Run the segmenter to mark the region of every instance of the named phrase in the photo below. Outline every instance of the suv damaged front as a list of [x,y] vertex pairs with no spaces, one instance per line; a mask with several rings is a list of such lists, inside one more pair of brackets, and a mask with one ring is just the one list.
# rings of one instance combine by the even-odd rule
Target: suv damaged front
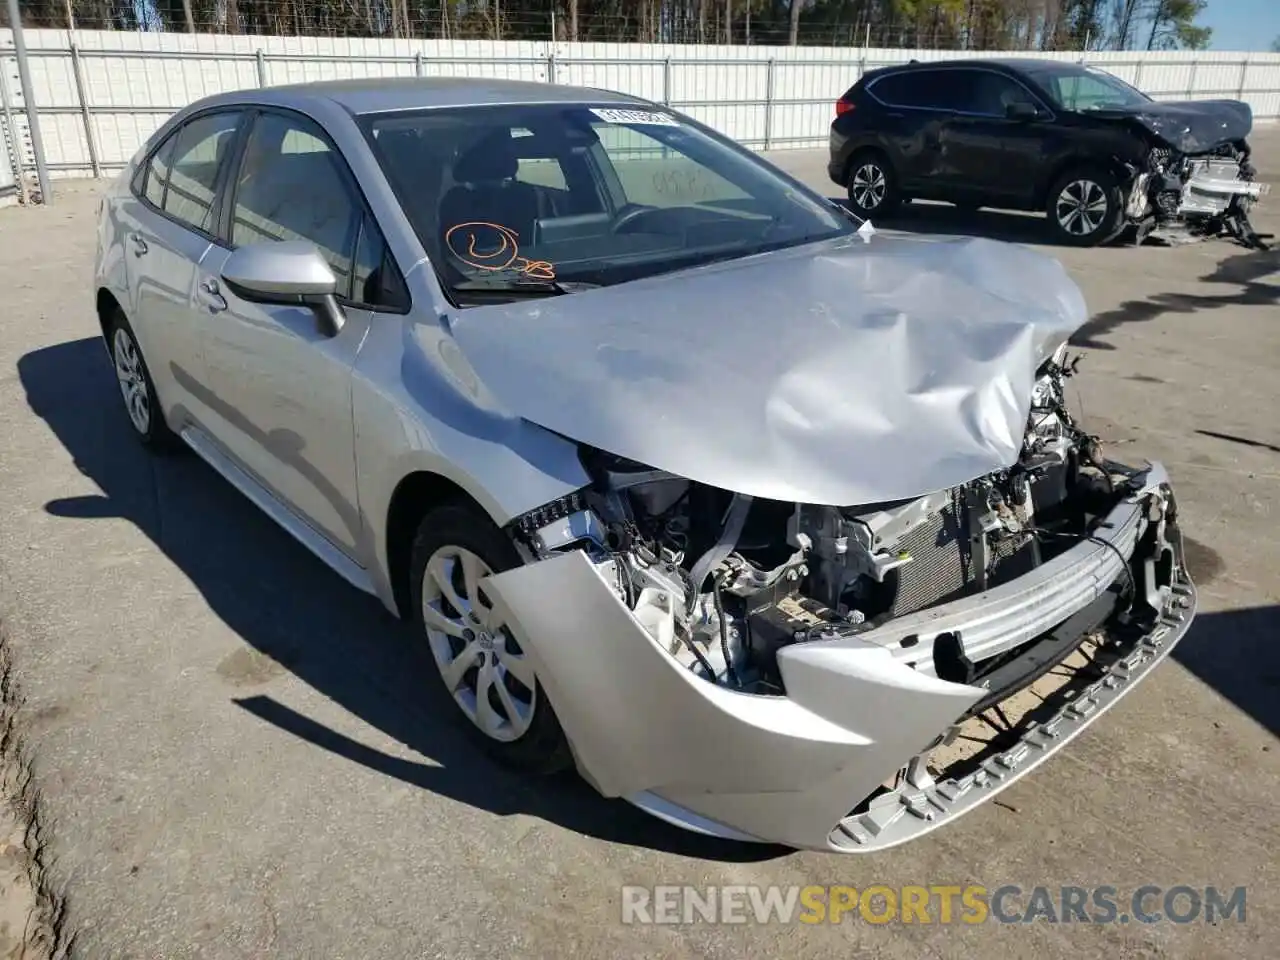
[[620,796],[682,827],[722,836],[850,853],[885,848],[925,832],[988,799],[1069,741],[1162,661],[1193,619],[1196,595],[1183,565],[1175,499],[1163,468],[1114,463],[1068,410],[1067,387],[1076,366],[1065,341],[1085,318],[1083,300],[1058,263],[1025,249],[979,240],[876,239],[779,252],[627,285],[468,314],[453,330],[470,362],[506,406],[576,442],[590,483],[507,524],[527,564],[489,578],[486,589],[534,662],[584,776],[607,796]]
[[1175,242],[1226,234],[1253,248],[1266,249],[1265,239],[1254,230],[1248,217],[1253,204],[1267,193],[1270,185],[1257,181],[1247,138],[1252,128],[1252,114],[1249,105],[1241,101],[1225,100],[1178,103],[1151,102],[1140,109],[1094,111],[1094,115],[1126,125],[1142,146],[1133,162],[1127,164],[1130,175],[1125,217],[1137,226],[1137,242],[1149,237]]

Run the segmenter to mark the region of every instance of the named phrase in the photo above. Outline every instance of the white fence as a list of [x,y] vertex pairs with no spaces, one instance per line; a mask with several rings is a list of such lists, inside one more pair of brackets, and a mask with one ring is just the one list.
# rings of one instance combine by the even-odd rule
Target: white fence
[[[311,38],[45,30],[25,31],[38,122],[51,176],[101,175],[120,169],[144,139],[173,111],[201,97],[238,88],[360,76],[480,76],[556,82],[620,90],[672,105],[756,149],[813,146],[825,143],[835,99],[867,69],[913,59],[930,60],[985,55],[927,50],[792,47]],[[1218,52],[1025,53],[1097,64],[1161,99],[1239,98],[1250,102],[1257,120],[1280,119],[1280,55]],[[6,93],[9,153],[21,166],[18,177],[31,175],[33,157],[10,31],[0,29],[0,92]],[[6,171],[0,160],[0,193]]]

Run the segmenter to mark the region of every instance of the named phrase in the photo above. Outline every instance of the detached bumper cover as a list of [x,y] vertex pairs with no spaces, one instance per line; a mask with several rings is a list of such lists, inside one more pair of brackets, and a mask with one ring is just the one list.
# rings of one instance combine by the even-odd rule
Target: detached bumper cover
[[[675,662],[641,627],[585,556],[575,551],[495,575],[484,588],[517,634],[570,741],[580,773],[604,795],[626,798],[654,815],[702,833],[844,852],[878,849],[905,841],[955,818],[1007,786],[1055,751],[1133,687],[1168,653],[1190,624],[1195,608],[1194,589],[1182,573],[1177,537],[1172,540],[1174,580],[1162,590],[1160,619],[1081,696],[964,779],[934,782],[913,762],[989,692],[981,687],[949,682],[909,665],[896,649],[858,637],[810,641],[783,648],[778,655],[787,696],[753,696],[705,682]],[[1163,522],[1149,519],[1168,499],[1162,471],[1154,466],[1126,512],[1135,522],[1114,531],[1115,547],[1086,543],[1067,552],[1042,585],[1047,594],[1088,570],[1089,589],[1071,591],[1082,607],[1102,593],[1120,572],[1120,559],[1110,568],[1104,555],[1131,554],[1155,521],[1163,544]],[[990,592],[969,612],[976,621],[995,622],[1023,600]],[[855,817],[850,812],[910,763],[908,782]],[[1025,610],[1006,627],[1018,635]],[[1006,649],[1008,632],[992,644]]]

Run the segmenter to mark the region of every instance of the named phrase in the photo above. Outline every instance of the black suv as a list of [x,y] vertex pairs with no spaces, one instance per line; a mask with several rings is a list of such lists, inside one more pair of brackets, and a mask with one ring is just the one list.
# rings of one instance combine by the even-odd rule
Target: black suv
[[[1105,71],[1070,63],[1025,59],[984,59],[921,62],[869,71],[838,101],[830,138],[830,178],[848,190],[850,209],[864,218],[888,216],[907,197],[947,201],[963,208],[991,207],[1044,211],[1058,241],[1089,246],[1115,238],[1131,222],[1142,230],[1203,215],[1232,216],[1238,202],[1230,193],[1199,208],[1184,207],[1187,184],[1212,167],[1211,176],[1252,181],[1245,138],[1251,129],[1251,108],[1238,101],[1157,102]],[[1248,205],[1252,186],[1242,181],[1240,204]]]

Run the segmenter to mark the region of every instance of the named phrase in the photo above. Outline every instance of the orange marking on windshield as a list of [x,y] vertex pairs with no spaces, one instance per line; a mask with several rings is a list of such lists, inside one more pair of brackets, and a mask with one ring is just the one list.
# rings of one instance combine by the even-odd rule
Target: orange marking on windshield
[[[451,252],[466,265],[478,269],[493,272],[514,269],[528,277],[548,281],[555,281],[555,266],[547,261],[530,259],[519,255],[518,233],[505,225],[484,221],[471,221],[456,224],[445,232],[445,241]],[[455,234],[466,228],[471,228],[466,234],[466,251],[460,250],[455,242]]]

